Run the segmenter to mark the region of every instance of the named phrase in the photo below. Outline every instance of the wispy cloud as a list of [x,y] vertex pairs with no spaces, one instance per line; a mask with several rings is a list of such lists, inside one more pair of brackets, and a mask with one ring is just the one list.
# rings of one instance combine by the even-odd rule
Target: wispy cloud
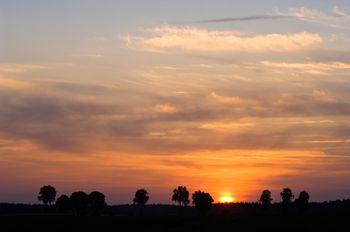
[[21,73],[33,70],[41,69],[45,69],[48,67],[43,65],[29,64],[0,64],[0,72],[9,73]]
[[350,19],[348,14],[347,14],[345,10],[340,9],[340,7],[336,6],[334,6],[331,13],[325,13],[321,11],[314,9],[310,9],[305,7],[297,8],[290,8],[286,10],[281,10],[277,8],[270,14],[272,15],[279,16],[292,17],[299,20],[312,22],[335,28],[342,29],[350,29],[347,25],[344,25],[344,23],[348,23],[349,19]]
[[347,72],[350,68],[350,63],[338,62],[317,62],[297,63],[277,62],[265,61],[261,61],[261,64],[267,67],[284,70],[293,70],[306,73],[317,75],[326,75],[332,73],[330,72],[339,71],[343,71]]
[[350,20],[350,14],[346,10],[342,9],[338,6],[334,6],[331,13],[325,13],[321,11],[314,9],[310,9],[305,7],[297,8],[288,8],[287,10],[283,10],[276,8],[271,12],[265,15],[259,15],[244,17],[219,18],[215,19],[207,19],[195,21],[189,21],[184,23],[196,24],[199,23],[215,23],[234,22],[253,21],[270,20],[293,19],[312,22],[321,24],[326,26],[333,27],[341,29],[349,29],[349,27],[340,23]]
[[294,18],[294,16],[284,15],[259,15],[255,16],[241,17],[228,18],[212,19],[193,21],[189,21],[185,23],[191,23],[195,24],[200,23],[211,23],[230,22],[234,22],[249,21],[264,20],[283,19]]
[[246,99],[239,97],[232,97],[222,96],[218,94],[215,92],[211,92],[208,97],[208,100],[214,100],[216,104],[219,103],[231,105],[242,106],[251,106],[256,104],[256,102],[254,100]]
[[333,7],[333,13],[337,15],[338,16],[343,17],[349,19],[350,17],[350,11],[343,9],[342,9],[338,6],[337,5]]

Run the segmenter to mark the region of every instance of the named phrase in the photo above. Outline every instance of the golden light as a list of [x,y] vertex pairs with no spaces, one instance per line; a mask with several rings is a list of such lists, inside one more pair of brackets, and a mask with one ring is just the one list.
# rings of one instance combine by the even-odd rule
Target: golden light
[[220,197],[219,202],[222,203],[231,203],[235,201],[235,198],[230,195],[232,194],[228,193],[225,193]]

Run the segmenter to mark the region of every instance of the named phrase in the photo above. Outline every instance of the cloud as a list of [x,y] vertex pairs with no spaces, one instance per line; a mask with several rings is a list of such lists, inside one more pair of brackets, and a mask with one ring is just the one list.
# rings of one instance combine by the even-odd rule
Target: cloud
[[248,129],[254,126],[256,124],[252,123],[237,123],[227,122],[229,123],[221,122],[215,122],[213,123],[206,123],[200,126],[200,128],[211,130],[224,131],[230,131],[232,132],[237,131],[241,132],[246,129]]
[[261,61],[261,64],[267,67],[278,69],[287,70],[292,70],[300,72],[307,73],[315,75],[326,75],[330,74],[330,72],[340,71],[347,72],[350,68],[350,63],[338,62],[317,62],[297,63],[277,62],[265,61]]
[[286,11],[281,11],[280,9],[276,8],[273,13],[270,14],[277,16],[282,16],[291,17],[303,20],[313,20],[325,18],[328,16],[323,13],[323,12],[313,9],[310,9],[303,7],[299,8],[290,8]]
[[167,115],[168,114],[173,114],[178,112],[178,110],[175,106],[168,104],[157,104],[157,105],[150,107],[143,107],[136,109],[136,112],[138,113],[161,114],[159,115],[163,114]]
[[223,31],[208,30],[191,27],[184,27],[165,26],[154,28],[149,30],[151,36],[147,37],[133,37],[129,36],[127,40],[129,47],[146,51],[176,51],[180,49],[184,51],[211,52],[239,52],[254,53],[277,52],[293,52],[313,48],[318,45],[322,44],[323,40],[320,35],[306,32],[303,32],[291,34],[267,34],[250,36],[242,34],[238,32],[229,30]]
[[265,15],[258,15],[245,17],[241,17],[209,19],[194,21],[189,21],[184,23],[214,23],[237,22],[252,21],[271,20],[294,19],[303,21],[307,21],[324,25],[325,26],[332,27],[340,29],[349,29],[349,27],[342,24],[350,19],[350,14],[346,10],[342,9],[338,6],[334,6],[331,13],[325,13],[321,11],[314,9],[310,9],[305,7],[295,8],[289,8],[286,10],[282,10],[276,7],[272,12]]
[[160,104],[162,105],[157,105],[154,107],[154,111],[158,113],[162,113],[169,114],[177,112],[177,108],[171,105],[165,104]]
[[[236,148],[246,149],[251,148],[304,148],[309,146],[307,141],[331,140],[317,137],[319,133],[341,142],[348,131],[342,126],[346,123],[340,118],[346,118],[350,112],[348,85],[342,85],[343,91],[329,89],[330,84],[322,88],[289,85],[284,87],[279,83],[261,76],[253,83],[239,82],[235,79],[223,78],[215,76],[216,69],[200,74],[194,78],[188,74],[183,74],[187,70],[179,68],[167,70],[158,69],[160,78],[165,71],[170,77],[177,72],[176,81],[191,87],[192,92],[173,86],[173,81],[168,82],[168,76],[154,80],[167,91],[146,91],[143,85],[133,89],[124,90],[114,85],[92,84],[72,82],[48,81],[28,82],[31,86],[16,87],[25,84],[7,80],[0,82],[0,139],[29,141],[44,149],[74,153],[90,152],[88,153],[116,150],[129,153],[143,152],[153,154],[190,152],[203,149]],[[195,89],[191,86],[204,82],[207,87]],[[185,90],[186,94],[171,94],[181,90]],[[317,148],[322,149],[326,144],[320,144]],[[146,86],[154,86],[154,82],[149,82]],[[308,135],[307,140],[303,140],[303,135]],[[324,121],[334,121],[334,123],[324,123]],[[269,77],[272,72],[265,74]],[[296,141],[306,141],[301,143]]]
[[0,64],[0,72],[9,73],[21,73],[33,70],[42,69],[46,69],[47,67],[48,66],[38,65],[30,64],[26,65],[22,64]]
[[290,8],[287,10],[283,11],[277,8],[270,14],[272,15],[290,17],[292,17],[299,20],[312,22],[324,25],[325,26],[332,27],[340,29],[346,29],[346,30],[350,29],[346,24],[347,24],[349,19],[350,19],[346,12],[338,7],[339,6],[334,6],[332,12],[334,14],[328,14],[315,9],[309,9],[305,7],[297,8]]
[[253,100],[240,98],[241,97],[230,97],[222,96],[218,94],[215,92],[211,92],[209,95],[208,99],[210,100],[212,99],[216,101],[216,103],[218,102],[220,103],[232,105],[241,106],[251,106],[256,104],[257,103]]
[[28,82],[20,81],[14,79],[2,77],[0,75],[0,87],[14,89],[24,89],[32,87],[32,84]]
[[340,17],[343,17],[349,19],[350,17],[350,12],[340,8],[340,7],[336,5],[336,6],[333,7],[333,13]]
[[210,23],[227,22],[238,22],[262,20],[268,20],[279,19],[283,19],[294,18],[293,16],[281,15],[260,15],[256,16],[241,17],[231,18],[213,19],[204,20],[192,21],[186,22],[189,23]]
[[[241,199],[255,199],[256,196],[247,196],[251,192],[262,188],[261,183],[269,183],[272,189],[280,189],[279,176],[294,176],[298,179],[313,173],[313,178],[307,181],[319,180],[315,173],[319,171],[326,172],[336,165],[340,171],[348,170],[349,131],[348,120],[350,112],[349,97],[349,85],[343,85],[344,91],[328,88],[317,88],[293,87],[292,82],[280,84],[258,75],[259,82],[240,85],[235,79],[220,79],[215,76],[216,69],[201,74],[199,79],[194,79],[182,73],[184,69],[179,68],[170,70],[156,69],[170,74],[176,73],[183,78],[176,81],[189,85],[209,79],[213,82],[206,83],[207,87],[194,93],[174,94],[159,92],[152,89],[148,92],[143,89],[121,89],[116,85],[92,84],[75,82],[45,81],[30,82],[31,88],[15,88],[8,84],[1,86],[0,97],[0,181],[3,185],[12,187],[14,183],[35,183],[35,187],[45,181],[49,181],[60,189],[68,192],[78,187],[83,189],[98,186],[106,192],[116,184],[122,189],[142,184],[154,188],[161,186],[165,192],[173,185],[184,179],[189,181],[184,184],[194,189],[202,185],[214,191],[222,187],[234,185],[240,191],[234,193]],[[115,182],[126,178],[131,181],[127,183]],[[164,76],[154,81],[161,82],[169,77]],[[29,191],[28,187],[16,184],[16,188],[22,186],[24,191]],[[312,185],[312,190],[325,184]],[[338,183],[347,183],[345,178]],[[164,178],[159,185],[159,177]],[[249,183],[249,190],[244,186]],[[24,171],[17,173],[18,168]],[[291,178],[288,183],[294,183]],[[115,201],[125,201],[119,198]],[[221,85],[214,84],[221,81]]]
[[81,56],[85,57],[94,58],[101,58],[105,57],[101,54],[82,54]]

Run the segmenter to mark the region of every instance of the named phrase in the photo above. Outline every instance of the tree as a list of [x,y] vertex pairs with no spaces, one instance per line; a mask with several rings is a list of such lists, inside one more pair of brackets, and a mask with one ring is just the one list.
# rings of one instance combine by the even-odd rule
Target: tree
[[186,206],[190,203],[189,198],[189,192],[185,186],[179,186],[179,187],[173,190],[172,202],[173,201],[177,203],[181,206]]
[[285,210],[286,209],[287,209],[290,204],[291,203],[293,198],[294,198],[294,196],[291,189],[289,188],[284,188],[280,194],[282,199],[282,204]]
[[54,187],[50,185],[46,185],[46,186],[41,187],[39,192],[38,199],[40,202],[41,200],[46,207],[48,204],[51,205],[51,203],[55,201],[56,195],[56,191]]
[[141,189],[136,191],[135,196],[133,200],[134,204],[141,205],[139,206],[144,206],[148,201],[149,200],[149,196],[148,192],[144,189]]
[[77,215],[82,215],[86,213],[86,209],[88,205],[89,201],[89,197],[88,196],[85,192],[81,191],[77,191],[79,192],[73,192],[70,197],[70,199],[72,206],[76,211]]
[[264,209],[270,208],[269,207],[271,204],[272,199],[271,196],[271,192],[268,190],[264,190],[262,193],[259,201],[262,203]]
[[105,199],[105,195],[103,193],[96,191],[94,191],[89,194],[89,203],[91,208],[94,212],[94,215],[99,215],[99,210],[103,209],[106,205]]
[[283,203],[291,203],[293,198],[294,198],[294,196],[291,189],[289,188],[284,188],[282,192],[280,193],[282,200]]
[[300,211],[304,211],[308,208],[309,204],[310,195],[305,191],[301,191],[298,198],[295,201],[295,202],[297,206]]
[[58,210],[62,212],[65,212],[71,209],[72,205],[71,204],[70,198],[66,195],[61,195],[56,201],[55,205]]
[[206,214],[211,208],[214,201],[210,194],[199,190],[192,194],[192,199],[193,203],[195,206],[201,213]]
[[148,192],[144,189],[140,189],[136,191],[135,194],[133,201],[133,203],[139,205],[139,214],[142,215],[144,205],[148,202],[149,198],[149,196]]

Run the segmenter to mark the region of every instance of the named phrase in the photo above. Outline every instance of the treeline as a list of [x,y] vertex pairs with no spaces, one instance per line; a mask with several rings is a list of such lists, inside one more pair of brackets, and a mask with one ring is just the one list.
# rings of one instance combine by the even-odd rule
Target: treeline
[[[40,188],[38,199],[40,201],[44,204],[44,209],[47,210],[49,206],[54,206],[61,212],[74,211],[78,215],[87,215],[85,214],[99,215],[101,211],[107,206],[105,195],[102,192],[94,191],[88,194],[82,191],[73,192],[70,196],[62,195],[56,199],[57,192],[54,186],[47,185]],[[291,207],[292,203],[299,211],[306,211],[309,207],[310,194],[306,191],[301,191],[296,199],[294,200],[295,196],[290,188],[285,188],[280,192],[281,200],[280,204],[283,210],[287,211]],[[212,207],[214,200],[210,194],[206,192],[198,190],[192,194],[192,205],[202,214],[206,214]],[[190,198],[190,193],[185,186],[179,186],[173,190],[171,200],[177,204],[181,208],[188,206],[191,203]],[[150,197],[148,191],[144,189],[140,189],[135,192],[133,200],[133,204],[137,205],[140,209],[140,213],[142,213],[142,209],[147,203]],[[258,202],[262,209],[267,210],[272,206],[272,193],[268,190],[263,190]]]

